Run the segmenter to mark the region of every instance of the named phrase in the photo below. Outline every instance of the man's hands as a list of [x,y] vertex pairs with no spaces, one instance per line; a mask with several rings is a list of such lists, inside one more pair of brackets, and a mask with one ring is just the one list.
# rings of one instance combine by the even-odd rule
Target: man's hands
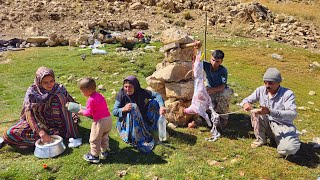
[[260,106],[260,107],[257,111],[257,113],[262,115],[269,114],[270,114],[270,112],[269,108],[264,106]]
[[[270,114],[270,111],[268,107],[263,106],[259,106],[259,108],[255,109],[255,110],[254,112],[261,115]],[[248,111],[253,110],[253,106],[249,103],[246,103],[243,105],[243,109],[246,111]]]
[[195,41],[194,44],[195,42],[194,48],[198,50],[199,49],[201,48],[202,44],[200,41]]
[[252,105],[250,103],[246,103],[243,105],[243,109],[246,111],[249,111],[253,109]]

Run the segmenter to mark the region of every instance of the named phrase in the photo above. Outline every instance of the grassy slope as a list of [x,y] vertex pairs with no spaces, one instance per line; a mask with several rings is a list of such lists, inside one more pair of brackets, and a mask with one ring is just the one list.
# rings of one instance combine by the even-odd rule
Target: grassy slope
[[[256,149],[251,149],[250,144],[253,139],[253,135],[249,122],[248,114],[243,111],[230,117],[229,128],[219,140],[213,143],[204,141],[205,137],[209,136],[209,129],[202,127],[195,129],[188,129],[180,128],[173,130],[168,130],[171,136],[169,140],[170,146],[157,146],[152,154],[146,155],[141,154],[120,140],[114,128],[111,134],[111,147],[114,152],[110,158],[97,165],[88,164],[81,158],[89,149],[88,143],[74,149],[67,149],[63,155],[52,159],[37,159],[32,153],[20,153],[7,146],[0,149],[0,179],[24,179],[28,177],[32,179],[93,179],[93,174],[96,179],[118,179],[117,171],[126,170],[125,179],[151,179],[155,176],[165,179],[263,179],[315,179],[320,173],[317,163],[319,163],[319,158],[314,151],[310,151],[307,156],[294,163],[278,157],[275,148],[267,146]],[[161,53],[146,53],[145,55],[137,56],[134,64],[130,63],[131,57],[120,56],[114,53],[115,45],[107,47],[108,55],[104,56],[95,56],[89,55],[85,61],[80,61],[80,55],[91,51],[68,47],[46,48],[32,48],[19,52],[10,53],[8,57],[12,61],[7,64],[0,64],[0,74],[1,78],[0,89],[0,121],[18,119],[25,90],[32,83],[35,70],[42,65],[50,67],[55,70],[58,82],[65,84],[69,92],[81,103],[85,103],[85,99],[81,95],[76,85],[76,80],[68,81],[69,76],[74,75],[75,79],[86,76],[99,77],[97,83],[105,85],[107,91],[102,93],[106,96],[110,110],[113,106],[114,98],[111,94],[113,89],[118,90],[121,85],[121,79],[130,74],[135,74],[140,78],[142,86],[146,87],[144,77],[152,73],[156,64],[162,61],[163,57]],[[320,62],[320,55],[270,42],[262,42],[244,39],[208,39],[207,49],[222,49],[226,55],[224,63],[230,72],[229,84],[240,97],[233,97],[232,111],[239,111],[237,104],[262,83],[262,75],[267,68],[272,66],[278,68],[285,79],[283,85],[292,89],[297,97],[297,105],[311,108],[305,111],[299,111],[299,116],[295,122],[299,130],[306,129],[307,133],[300,138],[306,143],[319,134],[320,123],[318,122],[319,112],[315,108],[320,109],[320,95],[313,96],[307,95],[310,90],[320,93],[320,71],[309,72],[308,64],[313,61]],[[88,141],[90,120],[82,117],[81,132],[85,142]],[[279,61],[271,58],[271,53],[277,53],[284,56],[284,61]],[[13,123],[0,123],[0,131],[1,133]],[[41,164],[47,164],[49,168],[44,170]],[[313,101],[315,105],[310,105],[307,101]],[[214,161],[218,161],[216,165],[209,165]]]

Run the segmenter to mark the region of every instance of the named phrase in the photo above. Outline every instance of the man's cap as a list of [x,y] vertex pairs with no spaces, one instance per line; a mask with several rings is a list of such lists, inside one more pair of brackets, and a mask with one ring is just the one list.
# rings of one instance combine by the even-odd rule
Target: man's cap
[[278,69],[274,68],[268,68],[263,77],[263,80],[266,81],[274,82],[278,82],[278,83],[282,81],[282,78],[280,72],[279,73]]

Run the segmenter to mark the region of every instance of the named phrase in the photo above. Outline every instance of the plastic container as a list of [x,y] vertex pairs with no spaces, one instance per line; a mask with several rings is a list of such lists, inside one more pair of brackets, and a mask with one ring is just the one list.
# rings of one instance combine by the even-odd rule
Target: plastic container
[[[68,111],[75,113],[78,113],[80,110],[80,104],[72,102],[67,103],[69,104],[68,107]],[[82,106],[81,105],[81,109],[86,110],[86,107]]]
[[167,137],[166,136],[167,132],[166,134],[166,121],[165,116],[161,115],[160,116],[158,122],[159,139],[161,141],[166,141]]
[[108,53],[104,50],[98,49],[92,49],[92,52],[91,52],[93,55],[98,54],[102,54],[103,55]]

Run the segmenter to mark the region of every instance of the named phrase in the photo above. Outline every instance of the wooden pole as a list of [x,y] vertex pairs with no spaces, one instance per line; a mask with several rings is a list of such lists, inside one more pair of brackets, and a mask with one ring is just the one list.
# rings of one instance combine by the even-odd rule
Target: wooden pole
[[207,28],[207,11],[205,11],[205,22],[204,37],[204,58],[206,61],[206,42]]

